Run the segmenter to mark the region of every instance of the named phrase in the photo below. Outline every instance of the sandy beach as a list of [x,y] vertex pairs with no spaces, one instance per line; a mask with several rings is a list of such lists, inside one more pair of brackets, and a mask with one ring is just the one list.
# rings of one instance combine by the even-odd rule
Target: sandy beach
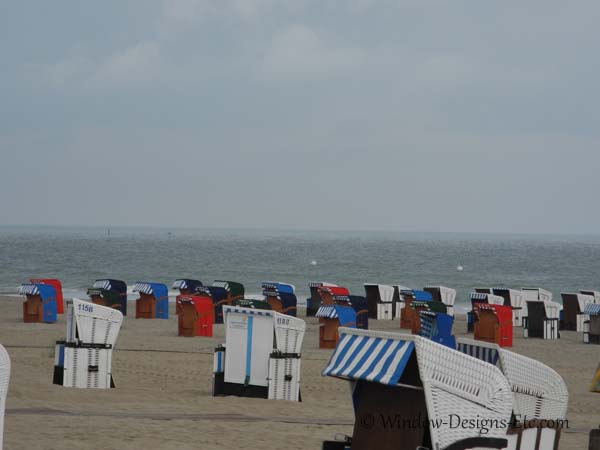
[[[176,449],[320,449],[322,440],[333,438],[336,433],[352,434],[353,413],[347,383],[337,379],[321,377],[321,372],[332,350],[318,350],[318,322],[313,318],[308,319],[302,361],[302,403],[243,398],[210,396],[214,346],[224,341],[223,325],[215,325],[213,338],[186,338],[177,336],[177,321],[172,304],[169,320],[136,320],[130,316],[125,318],[113,358],[113,373],[117,389],[99,391],[63,388],[52,384],[54,341],[65,336],[65,318],[62,314],[56,324],[23,324],[20,298],[0,297],[0,341],[8,350],[13,363],[5,423],[5,450],[27,449],[31,450]],[[589,383],[600,360],[600,346],[582,344],[580,334],[563,331],[561,340],[522,339],[520,328],[515,328],[513,351],[538,359],[556,369],[566,381],[569,391],[568,430],[563,431],[560,450],[581,450],[587,448],[589,430],[600,425],[600,395],[588,392]],[[369,322],[372,329],[398,330],[398,321],[373,321]],[[466,335],[465,317],[459,317],[455,325],[455,335]]]

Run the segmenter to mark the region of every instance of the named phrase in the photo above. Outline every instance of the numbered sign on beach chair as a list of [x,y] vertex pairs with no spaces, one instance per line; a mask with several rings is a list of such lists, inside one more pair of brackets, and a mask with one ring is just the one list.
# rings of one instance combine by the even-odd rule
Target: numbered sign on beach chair
[[315,316],[319,319],[319,348],[335,348],[338,340],[338,329],[341,327],[349,327],[356,328],[356,312],[351,306],[331,305],[326,305],[322,304]]
[[492,288],[491,293],[504,299],[504,306],[510,306],[512,310],[513,327],[522,327],[522,320],[524,304],[524,293],[520,290],[505,288]]
[[560,375],[551,368],[538,361],[504,349],[496,344],[461,338],[457,338],[457,349],[462,352],[498,367],[504,374],[511,388],[513,399],[513,413],[514,421],[508,431],[509,450],[557,450],[559,441],[561,429],[565,421],[568,403],[568,392],[566,384]]
[[[340,329],[340,340],[322,374],[351,382],[355,419],[353,435],[343,441],[324,442],[323,449],[367,449],[388,450],[425,448],[438,450],[461,449],[501,449],[507,446],[506,436],[512,408],[512,399],[509,384],[498,368],[419,336],[352,329]],[[469,422],[473,426],[460,426]]]
[[3,439],[4,421],[6,400],[8,392],[11,365],[8,353],[4,347],[0,344],[0,450],[3,448]]
[[390,285],[365,283],[364,285],[366,298],[369,305],[369,316],[371,319],[382,320],[392,320],[394,317],[394,310],[395,304],[400,299],[398,290]]
[[67,302],[67,334],[65,340],[56,342],[55,353],[55,361],[53,383],[67,387],[86,388],[99,388],[103,389],[114,387],[112,376],[112,354],[123,319],[122,313],[118,310],[77,299]]
[[454,319],[454,317],[444,313],[431,311],[427,310],[419,311],[420,325],[419,335],[450,348],[455,349],[456,345],[455,337],[452,334],[452,330]]
[[276,282],[262,282],[263,295],[265,300],[271,307],[271,309],[280,313],[296,317],[297,313],[297,299],[295,293],[295,287],[291,284]]
[[37,323],[41,322],[50,323],[55,323],[57,319],[56,302],[56,296],[54,287],[48,284],[36,283],[21,284],[19,293],[27,298],[23,303],[23,322],[28,323]]
[[585,308],[584,313],[587,319],[584,321],[583,328],[583,342],[593,344],[600,344],[600,303],[594,303],[592,304],[587,304]]
[[446,305],[447,309],[446,313],[452,316],[454,315],[454,306],[456,298],[456,290],[454,289],[443,286],[426,286],[423,290],[430,293],[432,296],[433,301],[441,302]]
[[174,282],[170,288],[179,290],[181,295],[194,295],[199,287],[204,286],[200,280],[192,279],[182,278],[174,281]]
[[326,282],[310,282],[309,285],[310,293],[310,297],[306,301],[307,305],[306,314],[307,317],[311,317],[315,315],[321,304],[321,297],[318,291],[319,287],[326,286],[334,287],[338,285]]
[[63,298],[62,285],[61,281],[57,279],[45,278],[40,278],[38,279],[30,279],[30,282],[34,284],[43,284],[52,286],[54,288],[56,301],[56,310],[57,314],[64,314],[64,302]]
[[300,397],[300,353],[306,325],[303,320],[269,310],[251,309],[225,305],[223,309],[225,320],[226,341],[224,346],[220,346],[215,350],[213,388],[213,395],[229,395],[298,401]]
[[571,331],[584,332],[584,322],[589,319],[584,313],[586,305],[595,302],[594,296],[580,293],[561,293],[561,296],[563,304],[563,316],[561,322],[561,329]]
[[[474,309],[476,305],[481,303],[486,304],[490,304],[503,305],[504,301],[503,298],[490,293],[476,292],[471,293],[470,297],[472,306],[471,311],[467,313],[467,332],[473,332],[475,324],[477,317],[474,312]],[[484,290],[479,288],[475,288],[479,290]]]
[[178,314],[178,335],[189,337],[200,336],[211,337],[213,333],[214,311],[212,300],[206,296],[186,295],[178,295],[176,299]]
[[140,318],[147,319],[168,319],[168,314],[169,310],[168,303],[168,289],[166,285],[160,283],[148,282],[136,282],[133,289],[134,292],[138,292],[140,296],[136,301],[136,319]]
[[402,310],[400,320],[400,328],[412,330],[417,325],[416,322],[421,322],[417,311],[411,306],[413,301],[424,302],[429,302],[433,300],[431,293],[425,291],[411,290],[404,290],[400,292],[400,296],[404,299],[405,306]]
[[92,288],[88,289],[87,294],[91,298],[92,303],[117,309],[126,317],[127,311],[127,286],[124,281],[112,279],[102,279],[94,281]]
[[503,347],[512,347],[513,335],[513,331],[512,310],[510,306],[481,303],[475,303],[473,311],[477,319],[474,324],[474,339],[495,343]]
[[557,303],[549,301],[527,301],[528,316],[524,318],[523,325],[524,337],[529,338],[556,339],[560,338],[559,325],[559,321],[561,305]]

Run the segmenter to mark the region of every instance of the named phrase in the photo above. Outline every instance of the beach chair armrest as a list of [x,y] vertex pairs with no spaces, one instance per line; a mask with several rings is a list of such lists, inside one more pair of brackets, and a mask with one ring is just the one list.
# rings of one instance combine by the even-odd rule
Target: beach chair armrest
[[466,438],[456,442],[445,448],[442,450],[465,450],[477,448],[498,449],[505,449],[508,445],[508,440],[504,438],[478,437],[473,437],[471,438]]

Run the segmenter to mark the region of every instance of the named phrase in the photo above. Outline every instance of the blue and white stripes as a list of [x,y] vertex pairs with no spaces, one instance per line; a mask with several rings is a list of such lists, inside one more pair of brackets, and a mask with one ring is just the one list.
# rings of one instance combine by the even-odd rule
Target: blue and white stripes
[[183,279],[178,279],[180,280],[175,280],[171,288],[174,289],[188,289],[187,281]]
[[591,315],[600,315],[600,303],[590,303],[586,305],[584,312],[584,314]]
[[499,354],[498,349],[494,348],[465,343],[457,342],[457,350],[468,355],[473,357],[484,361],[494,365],[498,364]]
[[143,282],[136,282],[133,288],[133,292],[138,292],[149,295],[153,295],[153,287],[151,283]]
[[20,285],[19,294],[22,295],[40,295],[38,287],[35,284],[29,283],[25,284]]
[[237,313],[250,315],[265,316],[269,317],[273,316],[273,311],[269,310],[265,310],[249,308],[237,307],[232,307],[224,304],[223,309],[223,314],[232,313]]
[[338,318],[338,314],[335,307],[332,305],[324,305],[320,306],[315,315],[316,318],[328,318],[333,319]]
[[93,286],[92,287],[96,289],[111,290],[111,284],[109,280],[96,280],[93,284]]
[[332,376],[352,380],[364,380],[389,385],[397,384],[414,349],[414,343],[410,341],[397,340],[392,338],[374,337],[365,335],[347,334],[343,333],[329,362],[322,374],[326,376]]

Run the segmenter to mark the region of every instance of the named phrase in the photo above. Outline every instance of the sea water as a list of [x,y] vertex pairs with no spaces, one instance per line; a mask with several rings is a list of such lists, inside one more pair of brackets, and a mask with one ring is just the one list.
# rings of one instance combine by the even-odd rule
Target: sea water
[[237,281],[244,284],[248,294],[260,293],[261,281],[279,281],[294,284],[301,304],[309,294],[308,283],[312,281],[327,281],[348,287],[353,294],[364,295],[363,283],[398,284],[421,290],[425,285],[443,285],[457,289],[457,305],[468,305],[470,292],[474,286],[541,287],[551,291],[558,300],[560,293],[586,289],[600,290],[600,236],[520,235],[369,232],[334,232],[267,230],[135,228],[54,227],[0,227],[0,294],[16,294],[19,284],[33,277],[49,277],[62,279],[65,297],[84,296],[86,288],[99,278],[119,278],[132,285],[139,280],[162,282],[170,286],[176,278],[197,278],[207,285],[216,279]]

